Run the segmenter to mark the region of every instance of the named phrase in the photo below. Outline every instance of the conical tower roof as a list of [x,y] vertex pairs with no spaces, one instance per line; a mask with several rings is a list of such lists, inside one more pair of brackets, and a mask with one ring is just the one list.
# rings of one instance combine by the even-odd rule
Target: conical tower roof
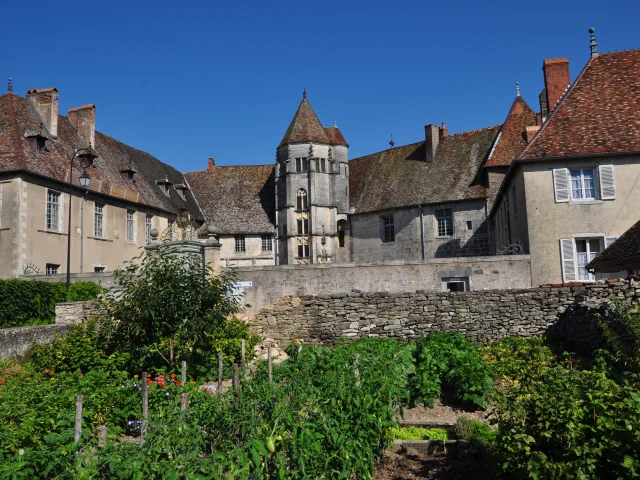
[[330,144],[331,142],[310,104],[306,98],[306,90],[303,94],[303,98],[294,117],[289,126],[279,146],[294,143],[303,143],[310,142],[315,143]]

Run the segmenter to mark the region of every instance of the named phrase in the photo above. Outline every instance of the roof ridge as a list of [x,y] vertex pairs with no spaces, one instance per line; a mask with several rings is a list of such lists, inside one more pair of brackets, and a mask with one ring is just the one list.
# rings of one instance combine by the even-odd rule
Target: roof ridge
[[485,127],[479,128],[477,129],[460,132],[455,133],[451,134],[448,134],[447,137],[451,137],[452,136],[465,134],[474,133],[484,130],[489,130],[498,127],[502,127],[503,124],[496,124],[496,125]]
[[397,146],[396,146],[375,152],[351,159],[349,162],[360,159],[379,154],[387,151],[396,150],[407,147],[411,146],[418,145],[425,142],[425,140],[420,140],[422,141],[413,142],[408,144]]

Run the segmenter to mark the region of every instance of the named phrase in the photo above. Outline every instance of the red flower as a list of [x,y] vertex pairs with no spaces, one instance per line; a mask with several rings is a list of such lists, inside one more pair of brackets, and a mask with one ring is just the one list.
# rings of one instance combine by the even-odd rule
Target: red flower
[[178,386],[182,386],[183,384],[182,382],[178,381],[177,381],[174,383]]
[[173,373],[170,375],[172,379],[175,379],[176,378],[176,374],[174,373]]

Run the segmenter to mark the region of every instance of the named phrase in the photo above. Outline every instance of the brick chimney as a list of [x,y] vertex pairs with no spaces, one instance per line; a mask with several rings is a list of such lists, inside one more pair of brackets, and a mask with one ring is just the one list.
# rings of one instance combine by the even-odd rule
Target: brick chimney
[[448,136],[448,130],[447,130],[445,122],[442,122],[442,125],[439,134],[440,141],[447,136]]
[[542,126],[538,125],[535,125],[537,126],[526,126],[525,129],[525,142],[530,143],[533,139]]
[[49,134],[53,137],[57,137],[58,127],[58,100],[59,94],[56,88],[39,89],[33,89],[28,91],[26,97],[28,101],[36,111]]
[[570,84],[569,60],[565,58],[558,58],[556,59],[544,60],[543,65],[543,70],[546,94],[546,103],[549,113],[553,110],[563,94]]
[[95,142],[96,108],[94,104],[90,104],[79,107],[70,109],[68,112],[68,117],[70,121],[74,126],[80,136],[86,144],[92,148],[95,148]]
[[425,125],[425,143],[426,149],[425,162],[431,162],[435,159],[436,152],[440,139],[440,127],[436,125],[432,124]]
[[208,172],[213,172],[215,168],[215,161],[213,157],[209,157],[208,162]]

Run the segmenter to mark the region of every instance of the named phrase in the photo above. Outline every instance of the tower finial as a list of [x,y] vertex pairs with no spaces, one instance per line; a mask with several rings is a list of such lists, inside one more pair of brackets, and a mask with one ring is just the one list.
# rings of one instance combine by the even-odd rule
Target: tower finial
[[307,98],[306,86],[305,88],[304,86],[303,93],[303,100]]
[[395,142],[394,142],[392,134],[391,133],[391,138],[389,142],[389,144],[391,147],[392,149],[395,145]]
[[8,78],[8,90],[6,91],[11,92],[12,92],[12,78],[10,78],[12,77]]
[[590,37],[590,57],[593,57],[598,56],[597,45],[595,37],[595,30],[593,27],[589,29]]
[[334,127],[338,128],[337,127],[337,121],[334,120]]
[[522,96],[520,94],[520,89],[519,82],[516,82],[516,96],[518,97]]

